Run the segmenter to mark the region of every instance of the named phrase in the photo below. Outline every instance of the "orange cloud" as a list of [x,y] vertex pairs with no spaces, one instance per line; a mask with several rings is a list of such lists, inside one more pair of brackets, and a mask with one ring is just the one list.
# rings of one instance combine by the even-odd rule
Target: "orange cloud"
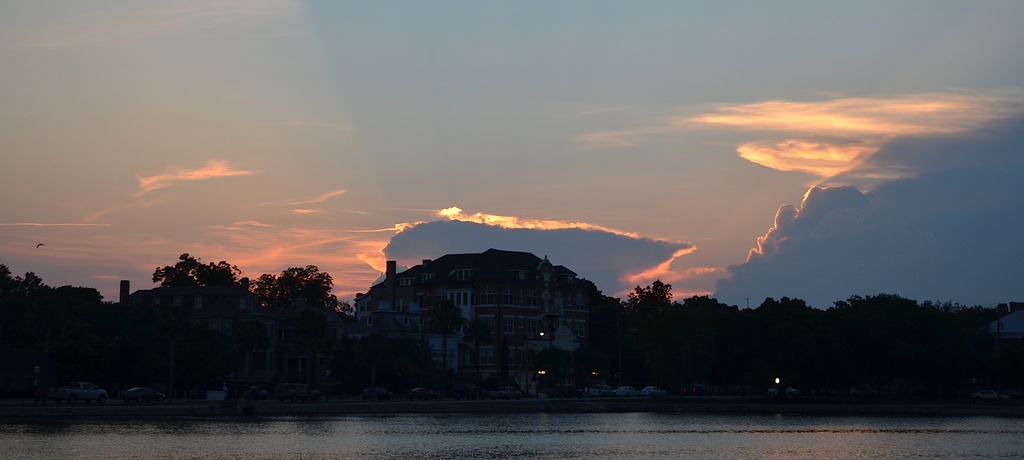
[[846,171],[877,151],[881,144],[878,140],[866,140],[862,142],[833,142],[796,139],[788,139],[781,141],[766,141],[746,143],[739,146],[737,151],[741,157],[755,163],[778,170],[803,172],[826,176],[832,176]]
[[[718,108],[718,113],[701,115],[687,121],[725,126],[748,130],[775,131],[782,133],[798,133],[798,137],[781,140],[765,140],[742,144],[736,149],[740,156],[755,163],[779,170],[804,172],[826,177],[831,177],[848,171],[862,164],[889,140],[900,135],[948,134],[970,130],[990,121],[1008,116],[1020,110],[1021,92],[997,94],[924,93],[886,98],[843,98],[817,102],[771,101]],[[872,176],[885,177],[893,175],[882,171],[871,171]]]
[[678,258],[696,251],[696,246],[692,246],[687,248],[678,250],[668,259],[654,267],[635,274],[625,276],[625,278],[631,284],[640,284],[646,282],[650,282],[656,279],[660,279],[674,273],[671,270],[671,264]]
[[638,234],[581,222],[569,222],[550,220],[526,220],[511,216],[505,216],[486,214],[478,212],[470,215],[463,214],[463,210],[455,206],[437,211],[437,215],[452,220],[477,223],[511,229],[532,229],[543,230],[578,229],[602,231],[618,235],[639,238]]
[[151,176],[137,176],[139,183],[139,190],[137,195],[142,195],[152,191],[172,186],[184,182],[204,180],[216,178],[249,175],[256,173],[255,171],[236,170],[229,166],[226,160],[211,160],[206,163],[205,167],[197,169],[182,169]]

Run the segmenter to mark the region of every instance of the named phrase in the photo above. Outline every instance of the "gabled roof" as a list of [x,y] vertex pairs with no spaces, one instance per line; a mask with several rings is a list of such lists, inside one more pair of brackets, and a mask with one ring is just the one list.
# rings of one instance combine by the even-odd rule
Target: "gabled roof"
[[[472,279],[501,280],[518,280],[518,272],[534,273],[545,264],[550,265],[546,257],[542,259],[531,253],[525,252],[501,250],[492,248],[480,253],[448,254],[437,259],[415,266],[395,275],[398,279],[413,278],[419,281],[424,274],[434,274],[433,282],[458,282],[456,270],[474,270]],[[555,275],[576,275],[576,273],[561,265],[557,266],[552,265],[552,270]],[[385,279],[372,287],[384,287],[387,279]]]
[[1024,337],[1024,310],[1018,310],[989,323],[988,327],[991,332],[998,333],[1000,337],[1005,339],[1012,338],[1020,338]]

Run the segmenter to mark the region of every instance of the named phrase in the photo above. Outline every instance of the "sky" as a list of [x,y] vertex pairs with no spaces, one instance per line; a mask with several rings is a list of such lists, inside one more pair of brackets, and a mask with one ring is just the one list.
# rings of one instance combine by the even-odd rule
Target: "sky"
[[621,297],[656,280],[671,284],[676,299],[708,294],[727,304],[755,308],[766,298],[796,297],[819,309],[856,295],[894,294],[917,300],[982,305],[1024,300],[1024,195],[1019,188],[1024,166],[1024,1],[721,1],[318,2],[254,0],[0,2],[0,261],[19,277],[31,271],[49,285],[91,286],[115,301],[120,280],[129,280],[133,290],[152,288],[152,272],[188,253],[206,263],[229,262],[251,278],[312,264],[332,276],[338,299],[348,301],[378,280],[388,259],[405,268],[450,253],[475,253],[491,248],[532,252],[595,282],[603,294]]

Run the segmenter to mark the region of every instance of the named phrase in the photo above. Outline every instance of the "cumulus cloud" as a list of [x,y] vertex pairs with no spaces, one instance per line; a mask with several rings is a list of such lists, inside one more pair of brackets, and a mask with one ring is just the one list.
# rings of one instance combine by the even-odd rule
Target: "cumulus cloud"
[[1024,256],[1024,245],[1020,241],[1019,230],[1024,224],[1024,196],[1019,189],[1019,179],[1024,171],[1024,118],[1009,118],[989,123],[970,132],[902,137],[889,142],[859,168],[871,171],[899,166],[916,172],[916,176],[883,182],[867,192],[851,187],[811,187],[799,206],[780,206],[773,225],[750,252],[746,262],[729,268],[731,277],[717,281],[715,297],[730,304],[744,305],[747,298],[754,307],[766,297],[798,297],[821,309],[853,295],[892,293],[919,300],[947,300],[974,305],[1024,299],[1024,270],[1019,262]]
[[672,262],[696,249],[693,244],[638,237],[628,232],[606,229],[596,225],[545,220],[523,220],[509,217],[480,214],[465,215],[455,207],[440,212],[452,220],[428,222],[409,225],[392,238],[384,250],[385,257],[406,266],[418,265],[424,259],[432,259],[449,253],[477,253],[492,248],[506,250],[529,252],[541,257],[547,256],[553,263],[566,266],[581,277],[591,280],[606,294],[617,295],[630,291],[635,285],[645,285],[657,279],[668,279],[679,274],[673,274]]

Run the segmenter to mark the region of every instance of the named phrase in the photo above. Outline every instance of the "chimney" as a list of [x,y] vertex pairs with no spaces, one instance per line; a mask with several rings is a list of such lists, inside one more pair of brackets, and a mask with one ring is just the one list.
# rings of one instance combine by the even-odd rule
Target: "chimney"
[[385,283],[386,283],[388,306],[389,309],[393,309],[396,302],[396,293],[398,281],[397,280],[397,270],[396,261],[387,261]]
[[250,280],[248,277],[241,277],[239,281],[240,286],[244,288],[248,291],[249,290]]
[[421,265],[425,268],[431,261],[431,259],[422,259],[422,263]]
[[130,286],[130,280],[120,280],[119,301],[122,306],[126,306],[129,304]]

